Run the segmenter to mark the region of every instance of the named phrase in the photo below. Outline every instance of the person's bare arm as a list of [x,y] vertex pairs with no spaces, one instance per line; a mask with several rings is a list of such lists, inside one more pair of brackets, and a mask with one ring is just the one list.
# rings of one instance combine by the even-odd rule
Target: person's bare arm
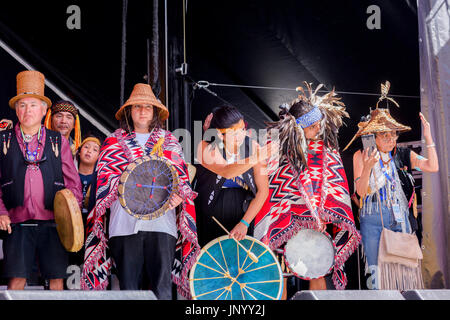
[[422,123],[424,139],[425,139],[425,146],[427,150],[427,158],[419,155],[413,151],[411,151],[410,159],[412,168],[414,169],[416,168],[424,172],[437,172],[439,169],[438,159],[435,145],[432,138],[430,125],[421,112],[420,117]]
[[[250,203],[249,206],[242,219],[249,224],[251,223],[263,206],[268,196],[269,192],[269,185],[266,165],[262,163],[259,163],[253,167],[254,177],[257,190],[255,197]],[[247,233],[248,229],[244,223],[240,222],[231,230],[230,235],[231,236],[238,240],[242,240]]]
[[360,197],[364,197],[367,193],[371,171],[373,167],[379,159],[379,155],[377,150],[373,150],[369,157],[369,150],[367,149],[362,152],[358,151],[354,154],[353,159],[354,181],[355,181],[356,191]]
[[198,146],[197,151],[197,160],[207,169],[227,179],[235,177],[244,173],[257,164],[266,160],[270,156],[270,152],[278,151],[277,149],[277,145],[273,145],[269,144],[261,147],[255,142],[254,147],[255,152],[250,157],[240,160],[236,163],[228,164],[221,154],[219,150],[216,146],[212,147],[206,141],[201,141]]

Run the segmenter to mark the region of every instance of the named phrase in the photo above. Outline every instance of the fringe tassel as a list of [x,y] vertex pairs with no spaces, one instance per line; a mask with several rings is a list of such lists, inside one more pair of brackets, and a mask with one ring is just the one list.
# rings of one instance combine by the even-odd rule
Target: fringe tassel
[[74,137],[75,149],[78,150],[78,149],[81,145],[81,131],[79,115],[77,114],[75,118],[75,128]]
[[52,130],[51,123],[51,114],[52,116],[51,108],[48,108],[45,118],[44,123],[44,125],[47,129]]
[[423,289],[424,287],[421,269],[421,265],[420,261],[418,267],[413,268],[405,266],[400,264],[394,263],[380,263],[378,267],[379,273],[379,282],[381,290],[402,290]]

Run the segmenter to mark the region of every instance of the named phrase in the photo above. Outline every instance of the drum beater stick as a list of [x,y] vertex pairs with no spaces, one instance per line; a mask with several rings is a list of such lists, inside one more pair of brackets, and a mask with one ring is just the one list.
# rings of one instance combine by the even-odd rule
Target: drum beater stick
[[[230,237],[235,240],[238,245],[246,252],[253,262],[258,263],[259,260],[258,259],[253,252],[252,252],[247,249],[237,240],[233,237]],[[229,231],[213,216],[212,215],[212,219],[229,235],[230,235]]]

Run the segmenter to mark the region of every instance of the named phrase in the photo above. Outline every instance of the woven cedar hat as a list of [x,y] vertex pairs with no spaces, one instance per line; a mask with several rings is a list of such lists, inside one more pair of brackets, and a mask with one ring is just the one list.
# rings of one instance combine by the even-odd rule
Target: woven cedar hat
[[165,121],[169,116],[169,112],[166,106],[163,105],[160,101],[154,94],[150,85],[141,83],[137,83],[134,87],[132,92],[130,96],[123,106],[118,110],[115,116],[117,120],[123,120],[124,111],[125,107],[140,104],[148,104],[156,107],[160,109],[159,114],[160,120]]
[[16,79],[17,95],[9,100],[9,106],[13,109],[15,109],[15,103],[19,100],[23,98],[29,97],[33,97],[41,100],[47,103],[47,106],[50,107],[52,103],[51,104],[51,100],[44,95],[45,82],[45,78],[43,74],[37,71],[31,70],[26,70],[28,71],[23,71],[17,74]]
[[389,80],[385,82],[387,83],[381,85],[381,96],[378,101],[375,109],[371,110],[369,119],[366,121],[361,121],[358,125],[358,131],[343,151],[345,151],[355,139],[363,135],[374,133],[385,132],[392,131],[403,132],[411,130],[411,127],[403,125],[398,122],[391,116],[388,108],[379,108],[378,105],[381,101],[385,99],[391,101],[399,108],[398,102],[387,96],[390,86]]

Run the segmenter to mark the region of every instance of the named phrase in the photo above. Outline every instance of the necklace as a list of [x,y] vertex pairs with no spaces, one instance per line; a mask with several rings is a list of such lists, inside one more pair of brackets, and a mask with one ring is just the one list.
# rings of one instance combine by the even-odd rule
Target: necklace
[[[387,166],[390,162],[392,158],[391,157],[389,152],[389,154],[381,152],[380,153],[380,159],[385,166]],[[387,161],[386,161],[382,158],[386,157],[388,158]]]
[[[383,173],[387,179],[391,184],[391,191],[394,192],[396,185],[394,169],[392,166],[391,169],[392,176],[389,174],[388,169],[384,166],[384,162],[380,156],[380,166]],[[390,153],[388,155],[390,159],[386,162],[389,163],[392,159],[392,157]]]
[[232,156],[237,156],[239,153],[239,151],[235,153],[233,153],[229,151],[228,150],[225,144],[224,146],[224,150],[225,148],[226,153]]
[[38,144],[35,150],[33,151],[29,150],[29,141],[30,143],[34,135],[30,135],[24,134],[24,133],[21,127],[20,128],[20,129],[25,146],[25,151],[26,155],[25,155],[27,160],[32,162],[36,161],[41,147],[41,137],[42,139],[41,130],[42,126],[39,127],[39,128],[37,140],[38,140]]
[[229,152],[226,148],[225,146],[225,150],[228,155],[236,157],[237,156],[239,152],[235,153]]
[[24,134],[23,133],[22,131],[23,137],[24,142],[29,143],[32,139],[33,136],[32,135]]
[[227,159],[227,161],[234,162],[238,159],[239,154],[239,150],[237,153],[233,153],[227,150],[226,145],[224,145],[224,147],[226,154],[230,156],[230,159]]
[[224,154],[225,161],[229,164],[237,162],[239,155],[239,150],[237,153],[233,153],[228,150],[225,144],[222,144],[223,148],[225,151],[225,156]]

